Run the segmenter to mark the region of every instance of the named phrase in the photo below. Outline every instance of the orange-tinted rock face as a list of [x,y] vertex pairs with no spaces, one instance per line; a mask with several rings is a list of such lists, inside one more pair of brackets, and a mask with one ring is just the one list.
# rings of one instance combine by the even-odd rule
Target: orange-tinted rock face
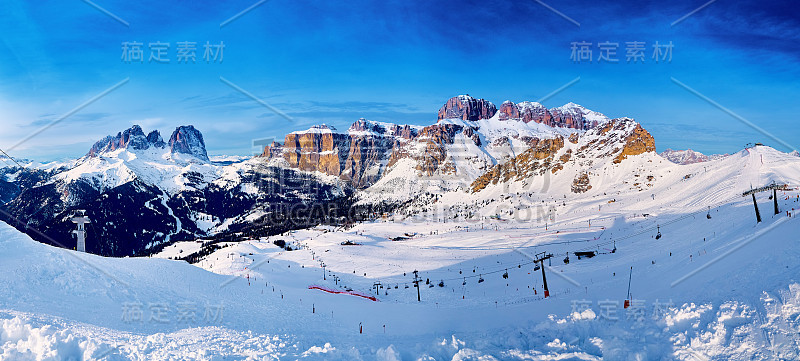
[[571,133],[569,137],[569,141],[574,144],[577,144],[579,137],[577,133]]
[[418,140],[424,143],[424,155],[414,156],[417,163],[416,169],[422,173],[429,176],[438,171],[446,174],[455,171],[453,167],[446,164],[445,161],[447,157],[447,145],[453,144],[455,136],[458,132],[463,130],[463,127],[453,124],[438,124],[423,128],[419,135]]
[[338,133],[325,126],[317,127],[308,132],[291,133],[286,136],[284,146],[275,143],[265,147],[263,156],[282,156],[294,168],[309,171],[317,171],[342,178],[358,188],[365,188],[377,181],[385,170],[384,164],[403,139],[410,140],[417,136],[417,130],[407,125],[401,126],[393,125],[386,129],[380,124],[361,119],[350,126],[348,133]]
[[504,163],[494,166],[486,173],[477,178],[471,185],[472,192],[477,192],[492,184],[502,183],[514,180],[520,180],[542,174],[548,170],[554,173],[562,168],[561,163],[554,157],[559,150],[564,147],[564,140],[561,136],[556,138],[537,140],[534,146],[517,156]]
[[378,180],[382,174],[384,169],[381,165],[382,161],[394,146],[392,138],[368,136],[359,136],[357,137],[351,137],[349,151],[344,163],[344,168],[342,172],[342,178],[348,180],[356,187],[360,188],[369,186]]
[[458,119],[474,121],[491,118],[497,111],[496,106],[492,103],[483,99],[476,99],[467,95],[462,95],[449,99],[446,103],[438,112],[438,120],[447,119]]
[[284,146],[284,157],[292,167],[308,171],[317,171],[331,175],[340,176],[342,169],[342,165],[348,152],[349,138],[347,135],[335,133],[321,133],[309,132],[307,133],[294,133],[286,135]]
[[630,156],[641,154],[647,152],[655,152],[656,148],[654,139],[651,134],[641,127],[641,125],[637,124],[633,131],[625,140],[625,144],[620,154],[614,159],[614,163],[618,163]]
[[[472,192],[477,192],[492,184],[524,180],[531,177],[540,176],[548,172],[555,174],[565,168],[566,164],[583,163],[602,159],[616,163],[622,162],[626,157],[656,151],[653,137],[639,124],[630,119],[623,118],[612,120],[600,127],[589,131],[580,136],[570,136],[567,150],[561,151],[565,146],[564,138],[544,139],[534,139],[529,142],[531,148],[504,163],[495,166],[479,177],[471,185]],[[591,189],[589,174],[585,172],[572,179],[572,191],[576,193],[586,192]]]
[[280,143],[273,141],[272,143],[264,147],[263,153],[259,156],[270,159],[278,157],[282,157],[283,153],[283,147]]

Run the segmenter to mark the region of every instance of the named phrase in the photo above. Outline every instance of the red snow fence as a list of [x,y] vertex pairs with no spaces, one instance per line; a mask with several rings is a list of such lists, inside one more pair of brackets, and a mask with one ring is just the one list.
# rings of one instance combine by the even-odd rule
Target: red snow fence
[[380,302],[376,297],[362,294],[358,292],[352,291],[347,291],[335,290],[320,286],[314,285],[310,285],[307,289],[314,289],[323,291],[328,293],[335,294],[345,294],[359,297],[371,300],[371,301]]

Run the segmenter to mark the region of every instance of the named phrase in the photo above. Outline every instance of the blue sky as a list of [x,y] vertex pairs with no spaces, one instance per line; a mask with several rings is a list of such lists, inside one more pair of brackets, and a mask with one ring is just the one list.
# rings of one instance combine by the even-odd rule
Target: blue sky
[[[690,148],[707,153],[736,152],[747,142],[760,141],[784,151],[790,150],[672,82],[676,79],[791,145],[800,145],[797,123],[800,67],[800,25],[796,2],[716,1],[677,24],[670,25],[707,1],[642,1],[592,2],[545,0],[546,4],[579,23],[580,27],[536,1],[341,1],[269,0],[221,28],[220,24],[258,1],[250,0],[210,2],[184,1],[92,1],[129,24],[123,24],[83,1],[43,1],[5,0],[0,9],[0,147],[7,150],[23,138],[126,78],[128,82],[9,152],[14,156],[45,160],[82,156],[97,139],[139,123],[146,130],[159,129],[166,138],[177,125],[192,124],[202,131],[211,154],[251,154],[253,138],[282,138],[286,133],[324,122],[345,130],[357,118],[424,125],[435,123],[437,109],[451,96],[467,93],[494,102],[536,100],[580,76],[581,80],[542,103],[551,108],[571,101],[613,117],[632,116],[655,136],[658,150]],[[126,63],[121,60],[123,42],[144,42],[144,63]],[[570,59],[572,42],[591,42],[595,61],[576,63]],[[645,63],[629,64],[625,62],[625,42],[645,41]],[[177,63],[177,42],[197,41],[196,64]],[[220,81],[221,76],[294,118],[288,121]],[[598,42],[618,42],[617,63],[597,63]],[[148,61],[150,42],[170,43],[167,65]],[[674,44],[672,62],[654,62],[651,48],[654,42]],[[204,43],[225,44],[222,62],[207,63],[202,59]]]

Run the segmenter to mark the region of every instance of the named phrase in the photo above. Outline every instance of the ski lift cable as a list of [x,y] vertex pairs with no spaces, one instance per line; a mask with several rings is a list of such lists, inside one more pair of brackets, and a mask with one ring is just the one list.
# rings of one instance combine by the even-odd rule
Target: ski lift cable
[[12,161],[16,164],[21,168],[26,168],[23,166],[19,163],[12,157],[5,152],[4,150],[0,149],[0,153],[1,151],[3,155]]
[[[585,250],[593,248],[597,246],[607,245],[617,240],[624,240],[639,236],[645,234],[651,233],[654,229],[650,227],[639,232],[610,240],[605,242],[599,243],[590,247],[584,248],[579,250]],[[703,212],[703,210],[694,212],[688,213],[668,221],[659,223],[656,226],[657,230],[661,224],[667,225],[675,223],[686,219],[695,215]],[[718,202],[710,207],[716,208],[729,202],[733,200],[739,199],[739,196]]]
[[[646,234],[652,233],[654,227],[649,227],[639,232],[616,238],[584,248],[580,249],[576,251],[593,250],[603,245],[615,244],[616,241],[621,241],[625,240]],[[481,275],[485,274],[489,275],[507,271],[508,267],[509,264],[514,264],[515,262],[510,262],[505,264],[501,264],[501,268],[491,271],[484,272],[479,275],[471,275],[440,279],[443,281],[454,281],[461,280],[466,281],[467,278],[480,278]],[[658,223],[656,226],[657,230],[661,225],[669,225],[686,219],[695,215],[703,212],[703,210],[694,212],[683,215],[667,221]],[[542,246],[568,244],[572,243],[593,241],[590,239],[585,240],[576,240],[555,242],[537,245],[537,247]],[[728,203],[733,200],[739,199],[739,196],[718,202],[708,207],[715,208]],[[532,260],[520,263],[516,262],[518,267],[539,263]]]

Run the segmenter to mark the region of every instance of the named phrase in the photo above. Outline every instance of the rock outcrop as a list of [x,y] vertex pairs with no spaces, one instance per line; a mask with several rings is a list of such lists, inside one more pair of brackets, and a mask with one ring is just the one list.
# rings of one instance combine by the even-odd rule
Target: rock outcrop
[[548,109],[541,104],[536,102],[523,102],[516,104],[510,101],[505,101],[498,110],[498,119],[502,121],[509,121],[513,120],[520,121],[527,123],[532,122],[543,124],[552,127],[567,128],[583,130],[593,129],[608,121],[607,117],[599,113],[587,109],[579,105],[573,103],[569,103],[561,107]]
[[[651,134],[644,129],[640,124],[636,124],[634,130],[625,139],[624,145],[621,152],[614,158],[614,163],[619,163],[629,156],[638,155],[647,152],[655,152],[656,148],[654,139]],[[622,125],[622,123],[615,123],[618,127]]]
[[447,174],[454,172],[456,168],[451,164],[447,164],[448,150],[447,146],[453,144],[456,133],[465,129],[461,126],[452,124],[438,124],[423,128],[419,135],[418,141],[424,146],[424,152],[421,154],[417,153],[412,156],[416,162],[416,169],[423,174],[429,176],[433,175],[436,171]]
[[497,111],[496,106],[492,103],[483,99],[477,99],[467,95],[459,95],[448,100],[440,109],[438,113],[438,120],[447,119],[460,119],[470,121],[476,121],[482,119],[490,119]]
[[291,133],[286,136],[284,144],[279,151],[275,146],[266,146],[262,156],[276,156],[279,152],[291,167],[308,171],[316,171],[339,177],[350,182],[354,187],[361,188],[367,187],[379,179],[383,173],[395,148],[417,137],[418,133],[417,129],[408,125],[383,124],[366,120],[362,118],[352,124],[348,131],[343,133],[330,126],[324,125],[313,127],[309,130]]
[[590,181],[589,177],[587,173],[583,172],[578,175],[573,181],[571,189],[572,193],[583,193],[591,189]]
[[165,145],[158,131],[153,131],[146,137],[142,129],[139,125],[133,125],[132,127],[121,132],[114,136],[107,136],[95,143],[90,149],[87,155],[93,157],[106,152],[111,152],[120,149],[144,150],[153,147],[163,148]]
[[179,153],[191,155],[203,161],[209,161],[203,138],[202,133],[191,125],[177,127],[171,136],[168,144],[164,141],[159,131],[154,130],[145,136],[145,134],[139,125],[133,125],[132,127],[121,132],[114,136],[107,136],[97,142],[92,146],[87,154],[88,157],[96,157],[107,152],[112,152],[121,149],[126,149],[132,151],[146,150],[153,148],[165,149],[168,145],[171,153]]
[[504,163],[496,165],[475,180],[471,185],[471,190],[476,193],[491,184],[505,183],[511,181],[518,181],[538,175],[544,175],[548,170],[554,173],[559,169],[556,164],[559,160],[555,157],[564,146],[564,137],[559,137],[551,139],[536,139],[532,141],[533,145],[530,149]]
[[[593,162],[617,164],[629,157],[649,152],[655,152],[655,143],[653,137],[636,122],[626,117],[612,120],[581,135],[570,134],[566,143],[564,137],[548,139],[535,139],[531,141],[531,148],[505,162],[491,168],[472,183],[470,188],[474,192],[481,191],[489,185],[517,181],[524,181],[530,178],[549,174],[556,174],[570,164],[580,168]],[[591,189],[589,174],[583,171],[573,179],[571,190],[576,193],[586,192]]]
[[[348,181],[357,188],[366,188],[376,183],[388,172],[392,171],[402,159],[411,159],[411,164],[403,167],[403,172],[423,177],[459,175],[463,170],[472,179],[481,176],[471,188],[477,190],[492,182],[521,179],[548,171],[554,174],[575,157],[587,157],[581,152],[575,152],[582,134],[591,130],[598,130],[613,123],[608,117],[573,103],[550,109],[536,102],[504,102],[498,110],[491,102],[465,95],[450,98],[439,110],[437,123],[423,128],[419,127],[381,123],[360,119],[352,124],[345,133],[324,125],[286,135],[284,146],[272,145],[265,147],[263,156],[270,158],[281,156],[294,168],[325,173]],[[652,138],[640,127],[626,141],[616,138],[608,141],[620,143],[618,149],[604,147],[606,155],[613,153],[620,160],[627,156],[653,150]],[[570,149],[560,153],[566,142],[570,143]],[[599,148],[597,143],[583,146]],[[539,127],[532,124],[541,124],[552,128]],[[522,125],[509,124],[513,122],[526,123]],[[504,122],[495,125],[486,122]],[[594,142],[602,141],[600,136]],[[391,179],[403,177],[396,175]]]
[[340,177],[345,158],[349,149],[349,136],[337,132],[335,127],[324,125],[319,125],[305,131],[290,133],[285,137],[284,148],[284,157],[292,167],[307,171],[316,171]]
[[180,126],[175,129],[170,138],[168,144],[172,154],[178,153],[191,155],[201,160],[209,161],[202,133],[191,125],[186,126]]
[[281,157],[282,159],[283,155],[283,146],[279,143],[273,140],[273,142],[265,146],[263,151],[260,156],[269,159]]

